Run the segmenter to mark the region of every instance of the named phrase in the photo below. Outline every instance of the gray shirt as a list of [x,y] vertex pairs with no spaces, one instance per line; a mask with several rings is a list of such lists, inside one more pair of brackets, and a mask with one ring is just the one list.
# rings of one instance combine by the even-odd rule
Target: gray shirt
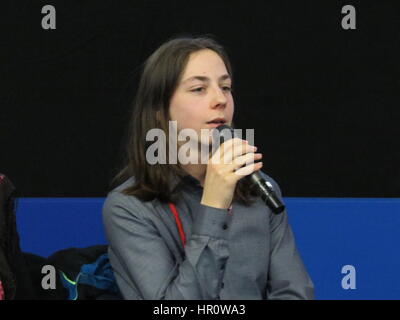
[[[183,246],[174,217],[168,205],[157,200],[144,202],[133,196],[124,195],[120,192],[133,183],[132,178],[109,193],[103,208],[103,220],[106,234],[109,244],[109,257],[119,287],[124,299],[175,299],[208,300],[221,299],[225,300],[242,299],[313,299],[314,295],[312,282],[305,269],[295,245],[294,237],[289,225],[286,211],[276,216],[260,199],[249,207],[235,203],[231,211],[210,207],[200,204],[203,189],[195,178],[184,178],[182,193],[176,205],[187,240],[185,247]],[[280,197],[279,187],[273,179],[266,177]]]

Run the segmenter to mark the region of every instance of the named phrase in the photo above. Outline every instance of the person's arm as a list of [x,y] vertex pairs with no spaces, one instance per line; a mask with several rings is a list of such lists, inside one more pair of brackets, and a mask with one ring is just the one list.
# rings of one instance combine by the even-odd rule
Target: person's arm
[[186,241],[184,261],[180,264],[176,261],[167,246],[164,240],[149,218],[154,213],[134,197],[128,197],[118,193],[111,193],[106,201],[103,210],[103,219],[107,238],[110,245],[110,258],[122,295],[128,299],[135,297],[134,292],[138,293],[142,298],[155,300],[164,299],[206,299],[210,300],[218,298],[223,275],[222,269],[228,258],[227,230],[222,227],[228,222],[229,217],[226,210],[200,205],[198,211],[194,213],[195,218],[191,237]]
[[[267,299],[282,299],[286,300],[293,299],[314,299],[314,286],[306,270],[296,247],[293,233],[288,223],[288,219],[286,210],[278,215],[271,213],[270,219],[271,237],[271,243],[270,262],[268,278],[267,295]],[[268,179],[272,184],[274,189],[281,199],[281,192],[277,183],[270,178]]]

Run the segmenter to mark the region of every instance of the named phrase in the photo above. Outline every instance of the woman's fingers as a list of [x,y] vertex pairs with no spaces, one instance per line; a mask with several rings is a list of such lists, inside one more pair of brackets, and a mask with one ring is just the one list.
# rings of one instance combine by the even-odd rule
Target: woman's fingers
[[222,144],[212,157],[213,163],[218,164],[232,164],[234,159],[242,155],[249,153],[254,153],[257,149],[256,147],[249,145],[247,141],[238,138],[234,138],[227,141]]
[[263,167],[261,162],[255,163],[253,162],[262,158],[262,153],[255,153],[257,148],[248,144],[246,141],[236,138],[227,141],[219,147],[208,162],[201,203],[210,206],[220,208],[227,208],[231,204],[235,188],[237,181]]
[[243,177],[251,174],[256,171],[261,169],[263,164],[262,162],[257,162],[259,163],[253,163],[245,166],[235,171],[235,175],[237,175],[239,179]]
[[256,160],[260,160],[262,158],[262,154],[260,153],[248,153],[246,154],[235,158],[233,163],[234,165],[233,169],[237,169],[244,165],[247,165],[252,163]]

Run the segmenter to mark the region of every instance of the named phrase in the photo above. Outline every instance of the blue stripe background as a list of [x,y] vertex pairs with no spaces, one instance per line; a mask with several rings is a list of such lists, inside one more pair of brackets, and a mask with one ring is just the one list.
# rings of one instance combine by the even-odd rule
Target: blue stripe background
[[[317,299],[400,299],[400,256],[398,247],[400,243],[400,199],[332,198],[285,198],[289,220],[295,235],[298,248],[305,264],[315,285],[315,291]],[[44,256],[48,256],[57,250],[73,247],[81,247],[106,243],[102,223],[101,210],[105,198],[19,198],[17,209],[17,220],[22,250]],[[341,283],[344,276],[341,271],[344,265],[353,265],[356,271],[356,289],[343,290]]]

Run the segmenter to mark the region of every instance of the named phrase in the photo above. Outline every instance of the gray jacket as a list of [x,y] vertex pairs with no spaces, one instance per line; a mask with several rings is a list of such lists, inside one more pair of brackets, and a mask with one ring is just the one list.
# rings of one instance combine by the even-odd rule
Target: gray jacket
[[[305,269],[295,245],[293,234],[289,225],[286,212],[276,216],[259,198],[254,205],[247,207],[235,203],[230,213],[225,210],[201,205],[202,188],[195,178],[184,178],[182,195],[176,205],[187,239],[186,247],[182,244],[173,215],[168,205],[156,200],[144,202],[132,196],[123,195],[120,191],[133,183],[132,178],[109,193],[103,208],[103,219],[106,235],[109,242],[109,256],[119,288],[125,299],[175,299],[208,300],[221,299],[225,300],[238,299],[314,299],[313,284]],[[266,177],[280,196],[280,190],[275,181]]]

